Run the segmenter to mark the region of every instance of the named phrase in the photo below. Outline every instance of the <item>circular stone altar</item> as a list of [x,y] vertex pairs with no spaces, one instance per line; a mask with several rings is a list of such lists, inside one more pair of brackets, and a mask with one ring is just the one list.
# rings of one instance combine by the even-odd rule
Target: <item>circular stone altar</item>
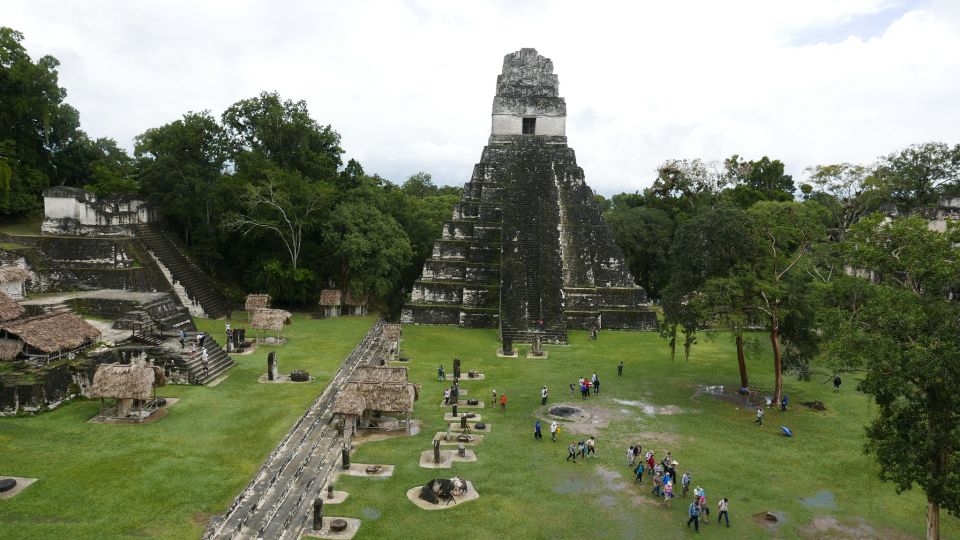
[[573,418],[578,417],[584,413],[581,409],[567,405],[558,405],[550,408],[549,413],[550,415],[562,418]]
[[347,521],[341,518],[336,518],[331,521],[329,527],[331,531],[336,532],[341,532],[346,530],[348,526]]
[[380,465],[371,465],[365,468],[365,470],[367,474],[379,474],[383,472],[383,467]]
[[16,487],[17,483],[15,479],[11,478],[5,478],[0,481],[0,493],[8,492]]

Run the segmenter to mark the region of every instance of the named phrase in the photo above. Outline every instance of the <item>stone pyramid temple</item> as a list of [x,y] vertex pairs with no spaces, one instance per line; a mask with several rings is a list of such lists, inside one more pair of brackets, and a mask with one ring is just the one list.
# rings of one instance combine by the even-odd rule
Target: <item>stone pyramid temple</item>
[[647,304],[645,291],[635,283],[592,195],[565,136],[566,102],[558,93],[558,79],[551,60],[539,55],[535,49],[526,48],[505,56],[493,104],[491,136],[450,220],[444,223],[441,239],[437,241],[401,317],[404,323],[454,325],[465,327],[499,327],[502,337],[518,342],[531,342],[537,334],[544,342],[566,343],[568,329],[657,329],[656,317]]

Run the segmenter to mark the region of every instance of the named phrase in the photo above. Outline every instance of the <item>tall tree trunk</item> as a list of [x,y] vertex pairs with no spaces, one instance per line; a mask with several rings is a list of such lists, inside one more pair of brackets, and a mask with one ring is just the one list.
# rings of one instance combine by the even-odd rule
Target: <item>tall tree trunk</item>
[[927,532],[926,536],[927,540],[940,540],[939,504],[928,500]]
[[685,358],[685,362],[688,362],[690,354],[691,344],[690,342],[685,342],[684,345]]
[[744,344],[742,330],[736,330],[736,343],[739,372],[741,384],[740,388],[748,388],[749,386],[746,366],[745,363]]
[[780,347],[778,337],[778,322],[776,318],[771,318],[770,338],[774,357],[775,378],[774,401],[774,405],[778,405],[782,395],[782,363]]

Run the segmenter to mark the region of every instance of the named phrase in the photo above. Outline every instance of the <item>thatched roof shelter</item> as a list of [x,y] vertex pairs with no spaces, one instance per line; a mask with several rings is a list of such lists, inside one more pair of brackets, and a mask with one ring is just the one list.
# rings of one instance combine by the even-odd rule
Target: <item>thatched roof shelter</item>
[[16,358],[23,349],[24,344],[21,340],[7,339],[0,339],[0,360],[12,360]]
[[347,416],[361,416],[366,409],[366,400],[357,391],[351,391],[341,390],[338,394],[333,408],[332,413]]
[[36,316],[0,324],[0,330],[8,337],[18,338],[31,348],[46,354],[76,349],[100,337],[100,331],[78,316],[68,311],[55,311]]
[[166,382],[162,368],[153,365],[145,364],[126,365],[122,364],[101,364],[95,373],[91,390],[91,397],[103,399],[133,399],[144,400],[152,398],[154,387],[164,386]]
[[399,341],[402,334],[402,328],[400,324],[383,324],[383,334],[385,339],[390,342],[394,342]]
[[277,309],[258,309],[253,313],[250,324],[252,328],[260,330],[267,330],[280,331],[285,324],[289,324],[292,314],[288,311]]
[[360,298],[356,297],[348,290],[345,295],[343,302],[344,304],[354,306],[362,306],[367,304],[369,295],[364,295]]
[[24,309],[21,305],[6,294],[0,291],[0,321],[8,321],[19,317],[23,314]]
[[270,308],[271,298],[269,294],[247,294],[245,301],[245,311],[254,311],[260,309],[266,309]]
[[13,281],[25,280],[30,277],[30,273],[26,270],[20,267],[14,266],[0,266],[0,284],[6,283]]
[[350,379],[351,382],[357,382],[375,384],[404,384],[408,382],[408,370],[406,366],[389,367],[367,366],[356,367],[353,375]]
[[340,306],[342,303],[342,291],[335,289],[326,289],[321,291],[319,305],[324,306]]
[[372,410],[386,412],[411,413],[418,394],[416,385],[410,383],[402,384],[379,384],[352,382],[348,382],[340,393],[344,398],[345,403],[341,406],[339,394],[335,408],[356,410],[358,397],[364,400],[364,410]]

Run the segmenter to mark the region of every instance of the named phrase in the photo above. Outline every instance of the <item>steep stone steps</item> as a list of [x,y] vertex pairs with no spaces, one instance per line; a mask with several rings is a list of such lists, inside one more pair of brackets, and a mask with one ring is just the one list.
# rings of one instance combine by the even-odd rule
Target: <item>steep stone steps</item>
[[162,263],[170,273],[174,281],[178,282],[183,286],[191,300],[195,301],[201,305],[206,316],[210,318],[221,318],[229,311],[229,303],[216,284],[192,259],[170,234],[161,232],[153,226],[148,224],[140,224],[133,227],[137,240]]
[[236,363],[219,345],[211,336],[206,336],[202,345],[206,347],[208,354],[208,370],[204,374],[201,349],[199,346],[196,351],[192,351],[190,341],[194,339],[194,335],[188,335],[188,343],[182,354],[184,366],[188,369],[190,383],[205,385],[217,379]]
[[223,538],[298,538],[312,515],[312,500],[320,494],[330,475],[339,463],[342,437],[334,430],[332,412],[333,398],[359,365],[378,365],[385,349],[382,333],[383,324],[380,320],[347,358],[326,388],[294,425],[285,437],[265,461],[248,486],[236,499],[222,519],[212,524],[204,535],[204,539]]

